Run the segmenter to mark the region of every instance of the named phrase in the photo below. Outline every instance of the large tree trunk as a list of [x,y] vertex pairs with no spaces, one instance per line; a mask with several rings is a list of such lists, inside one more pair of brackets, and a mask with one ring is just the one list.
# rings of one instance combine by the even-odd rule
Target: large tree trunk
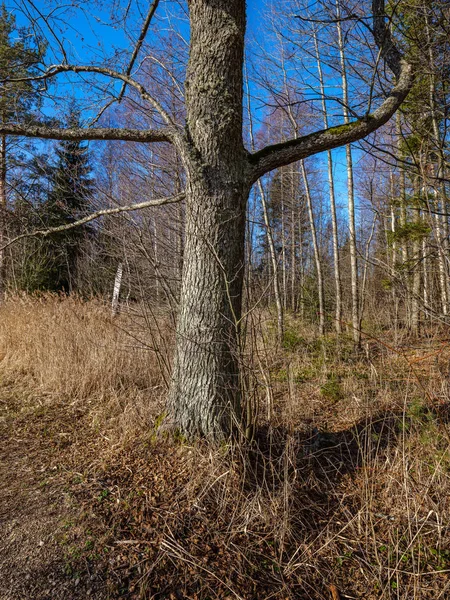
[[239,332],[245,252],[245,228],[246,204],[249,191],[246,154],[242,139],[242,72],[245,25],[245,2],[237,0],[190,0],[191,45],[186,84],[187,123],[186,134],[190,149],[182,154],[187,173],[186,228],[182,285],[175,358],[169,404],[170,417],[186,436],[203,435],[217,439],[229,432],[240,419]]

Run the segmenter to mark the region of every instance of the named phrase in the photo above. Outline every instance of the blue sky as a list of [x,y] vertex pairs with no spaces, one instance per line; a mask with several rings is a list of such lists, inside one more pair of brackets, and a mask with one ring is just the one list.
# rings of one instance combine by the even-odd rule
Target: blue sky
[[[132,46],[131,42],[125,35],[122,26],[110,27],[110,16],[107,10],[98,7],[93,9],[94,2],[83,3],[89,10],[70,15],[62,3],[54,14],[60,17],[61,34],[70,54],[70,61],[84,63],[102,63],[105,56],[114,56],[114,49],[128,51],[118,60],[126,65]],[[262,33],[265,26],[265,20],[263,16],[264,1],[258,0],[247,0],[248,38],[257,37],[263,48],[265,43],[269,43]],[[336,187],[342,205],[346,200],[346,188],[345,153],[342,149],[333,152],[335,161]],[[73,94],[77,97],[82,98],[84,92],[81,86],[72,84],[63,92],[64,96]],[[161,19],[166,7],[171,5],[162,2],[158,11],[160,15],[160,22],[155,21],[152,25],[154,28],[164,26],[165,22]],[[132,32],[132,37],[136,39],[144,17],[140,17],[135,20],[134,27],[127,29]],[[52,32],[46,27],[46,34],[49,40],[50,47],[59,47]],[[54,57],[49,51],[48,62],[53,62],[61,59],[61,55],[58,51]],[[181,30],[187,38],[188,32],[188,24],[181,24]],[[19,24],[27,24],[19,12],[18,17]],[[13,0],[14,6],[20,6],[22,0]],[[324,165],[325,154],[317,160]],[[77,77],[71,77],[72,82],[76,81]],[[141,5],[147,8],[147,3]],[[326,174],[324,169],[323,178]]]

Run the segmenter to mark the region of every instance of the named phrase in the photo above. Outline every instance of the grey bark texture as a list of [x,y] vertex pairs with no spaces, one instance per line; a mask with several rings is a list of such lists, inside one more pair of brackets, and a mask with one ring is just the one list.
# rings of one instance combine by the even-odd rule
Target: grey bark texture
[[239,333],[243,279],[244,275],[246,203],[250,188],[247,170],[247,154],[243,144],[242,129],[243,71],[245,20],[245,3],[241,0],[190,0],[189,5],[191,29],[191,42],[186,84],[187,121],[186,128],[186,148],[183,152],[183,159],[187,173],[185,249],[176,348],[169,404],[169,413],[175,426],[188,436],[202,435],[218,437],[229,432],[240,420]]

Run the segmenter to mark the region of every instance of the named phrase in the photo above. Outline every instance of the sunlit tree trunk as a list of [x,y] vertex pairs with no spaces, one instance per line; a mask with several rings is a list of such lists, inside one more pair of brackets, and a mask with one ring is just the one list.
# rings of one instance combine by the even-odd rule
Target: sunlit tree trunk
[[239,423],[241,412],[239,367],[240,325],[243,282],[245,270],[245,236],[246,204],[250,189],[246,168],[248,164],[242,138],[243,60],[245,25],[245,3],[240,0],[190,0],[189,5],[191,30],[190,53],[186,80],[187,134],[188,145],[182,156],[187,174],[186,205],[186,226],[182,284],[177,331],[176,348],[168,410],[174,423],[186,436],[205,435],[217,438],[229,432]]
[[324,292],[323,273],[321,260],[313,209],[313,207],[309,183],[304,161],[300,161],[301,171],[304,185],[308,211],[314,254],[316,270],[319,305],[319,331],[321,335],[325,335],[325,305]]
[[277,337],[278,343],[282,343],[284,331],[284,310],[280,287],[278,261],[274,241],[273,232],[268,213],[267,200],[265,190],[260,179],[258,181],[258,188],[260,195],[263,211],[263,215],[266,231],[266,235],[269,251],[271,263],[271,268],[273,279],[273,289],[277,313]]
[[[338,335],[342,330],[342,303],[341,280],[339,258],[339,247],[338,230],[333,169],[333,161],[331,151],[327,151],[328,181],[333,239],[332,243],[333,247],[334,272],[336,301],[335,310],[335,328]],[[327,128],[329,125],[323,74],[316,32],[314,30],[314,41],[321,96],[324,127]]]
[[[401,118],[400,113],[396,113],[396,118],[397,156],[399,184],[399,224],[402,231],[406,234],[407,216],[406,174],[404,163],[404,153],[402,150],[402,142],[403,140]],[[409,253],[408,240],[406,235],[404,235],[400,245],[402,261],[402,280],[404,283],[405,309],[405,316],[406,324],[409,328],[410,323],[411,303],[411,298],[409,282],[409,278],[406,274],[409,260]]]
[[287,276],[286,253],[286,236],[285,213],[285,169],[280,169],[280,198],[281,220],[281,254],[282,276],[282,297],[283,311],[285,312],[287,308]]
[[[412,255],[413,275],[411,301],[411,330],[414,335],[418,336],[420,331],[420,304],[421,266],[420,262],[421,258],[421,244],[416,235],[412,244]],[[418,207],[414,207],[414,224],[420,224],[420,210]],[[415,186],[414,184],[416,200],[417,202],[420,191],[419,177],[416,177]]]
[[[422,255],[423,277],[423,302],[425,309],[429,307],[430,298],[429,289],[429,277],[428,273],[429,263],[427,253],[428,255],[427,241],[425,237],[422,241]],[[426,318],[429,311],[425,310],[424,317]]]
[[305,284],[304,277],[305,272],[304,249],[304,234],[302,216],[302,208],[303,207],[299,206],[298,215],[298,230],[299,252],[299,284],[298,303],[300,315],[300,319],[304,320],[305,316],[305,307],[304,288]]
[[[350,253],[351,275],[352,320],[353,338],[356,347],[359,347],[361,342],[360,327],[358,277],[357,245],[355,215],[355,204],[352,151],[351,145],[347,143],[346,148],[347,172],[348,198],[349,249]],[[350,121],[348,108],[349,101],[346,62],[342,28],[340,17],[340,0],[336,0],[337,27],[339,51],[341,67],[342,79],[343,108],[344,120],[346,124]]]
[[393,176],[391,172],[390,177],[391,203],[390,201],[390,229],[393,239],[392,243],[391,262],[392,287],[391,292],[393,302],[394,314],[394,328],[397,333],[398,323],[399,301],[397,293],[397,260],[398,262],[397,253],[397,243],[395,239],[396,227],[397,220],[395,207],[393,203],[394,195],[394,189]]
[[444,181],[445,159],[441,134],[438,121],[436,99],[435,64],[432,39],[428,14],[425,10],[425,15],[426,33],[428,42],[429,64],[429,98],[433,131],[433,135],[434,149],[437,155],[436,182],[434,186],[436,202],[436,213],[435,217],[438,246],[439,276],[441,292],[441,302],[443,315],[448,315],[449,311],[449,297],[448,248],[449,227],[448,226],[446,189]]
[[291,258],[290,262],[291,280],[291,309],[294,314],[297,308],[296,303],[296,280],[297,276],[296,255],[296,244],[297,238],[296,233],[295,202],[296,198],[295,179],[295,174],[292,169],[290,174],[291,190],[291,220],[290,224],[291,230]]
[[7,221],[7,205],[6,182],[6,175],[7,171],[6,164],[6,136],[2,135],[0,138],[0,302],[3,300],[6,286],[5,251],[3,247],[7,240],[7,233],[6,229]]

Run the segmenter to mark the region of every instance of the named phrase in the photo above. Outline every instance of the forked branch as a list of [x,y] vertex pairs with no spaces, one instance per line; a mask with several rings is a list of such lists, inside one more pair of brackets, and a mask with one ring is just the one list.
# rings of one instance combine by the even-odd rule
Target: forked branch
[[158,101],[147,91],[143,85],[136,81],[127,74],[123,74],[107,67],[92,66],[86,65],[76,65],[61,64],[50,66],[43,74],[35,77],[19,78],[10,78],[7,82],[44,81],[53,78],[62,73],[93,73],[121,81],[125,84],[136,89],[142,98],[150,103],[153,108],[158,112],[166,123],[168,127],[173,127],[175,132],[175,124],[171,117]]

